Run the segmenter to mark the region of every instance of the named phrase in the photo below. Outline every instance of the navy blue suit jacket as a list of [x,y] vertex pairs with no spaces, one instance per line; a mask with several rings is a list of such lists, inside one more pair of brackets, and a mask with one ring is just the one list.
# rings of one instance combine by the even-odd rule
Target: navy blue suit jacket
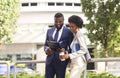
[[[69,28],[67,27],[63,27],[63,29],[61,37],[59,40],[61,47],[65,49],[67,51],[68,51],[69,54],[71,52],[70,47],[70,45],[73,39],[73,35]],[[52,54],[47,56],[46,63],[46,64],[50,64],[53,59],[57,61],[55,62],[59,64],[59,62],[61,62],[59,58],[59,52],[55,52]],[[48,29],[46,37],[46,40],[44,46],[44,50],[45,50],[47,46],[48,48],[47,44],[47,41],[54,41],[53,36],[52,36],[55,29],[55,27],[51,27],[53,28]],[[66,59],[66,61],[67,61],[67,60]]]

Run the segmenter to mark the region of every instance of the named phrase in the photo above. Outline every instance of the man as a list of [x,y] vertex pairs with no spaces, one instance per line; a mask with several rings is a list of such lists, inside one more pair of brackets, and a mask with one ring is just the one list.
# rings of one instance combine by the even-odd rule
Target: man
[[48,29],[46,36],[46,40],[44,46],[45,53],[47,54],[46,62],[45,77],[46,78],[54,78],[55,74],[56,76],[56,78],[65,78],[65,75],[66,67],[68,63],[69,59],[65,60],[66,61],[61,61],[59,58],[59,53],[61,52],[57,51],[59,50],[55,51],[48,47],[47,41],[54,41],[59,42],[61,47],[65,49],[67,53],[68,52],[69,54],[70,50],[69,45],[70,45],[73,39],[73,35],[71,31],[64,25],[64,17],[62,13],[56,13],[54,17],[54,27],[50,28],[51,29]]

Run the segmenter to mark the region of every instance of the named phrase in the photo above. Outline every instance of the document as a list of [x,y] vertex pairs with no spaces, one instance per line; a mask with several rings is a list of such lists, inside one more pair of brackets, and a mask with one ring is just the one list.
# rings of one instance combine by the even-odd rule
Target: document
[[61,50],[61,47],[59,43],[60,42],[52,41],[47,41],[47,43],[48,47],[49,47],[54,51],[56,51],[59,47]]

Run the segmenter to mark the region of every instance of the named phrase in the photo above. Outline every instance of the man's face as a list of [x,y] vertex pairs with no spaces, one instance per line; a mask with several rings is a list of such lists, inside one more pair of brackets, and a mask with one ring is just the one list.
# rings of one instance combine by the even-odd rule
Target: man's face
[[62,27],[64,22],[64,18],[62,17],[58,17],[60,18],[55,18],[54,21],[56,28],[60,29]]

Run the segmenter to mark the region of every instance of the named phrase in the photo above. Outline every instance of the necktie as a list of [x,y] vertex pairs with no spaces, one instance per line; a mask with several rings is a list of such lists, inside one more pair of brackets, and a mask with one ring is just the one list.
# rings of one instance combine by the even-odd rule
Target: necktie
[[54,41],[57,41],[59,32],[59,30],[57,30],[54,37]]

